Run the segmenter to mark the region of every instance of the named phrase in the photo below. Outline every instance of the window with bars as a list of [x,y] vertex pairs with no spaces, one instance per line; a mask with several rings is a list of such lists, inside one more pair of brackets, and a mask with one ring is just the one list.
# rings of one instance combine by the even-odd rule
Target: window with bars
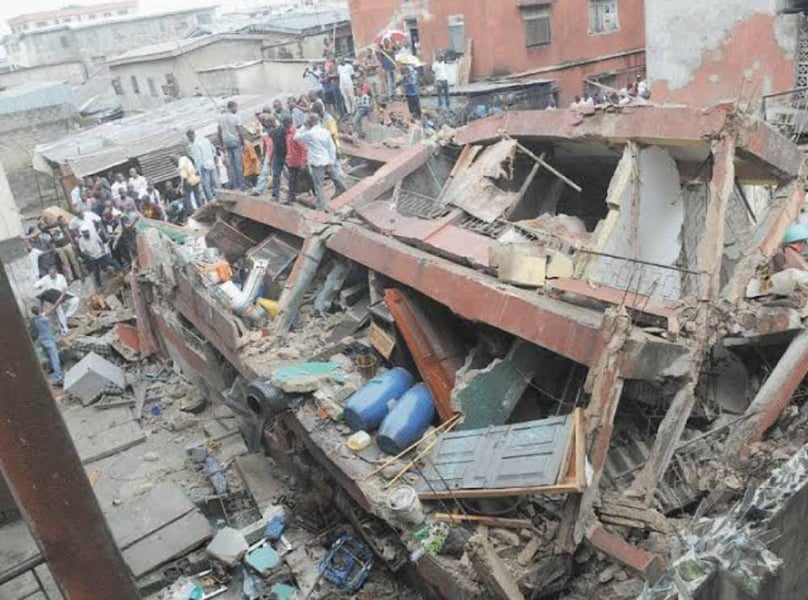
[[538,6],[525,6],[521,7],[526,44],[529,47],[547,44],[551,43],[551,11],[549,5],[540,5]]
[[618,0],[589,0],[589,33],[593,34],[613,32],[619,30],[618,13]]

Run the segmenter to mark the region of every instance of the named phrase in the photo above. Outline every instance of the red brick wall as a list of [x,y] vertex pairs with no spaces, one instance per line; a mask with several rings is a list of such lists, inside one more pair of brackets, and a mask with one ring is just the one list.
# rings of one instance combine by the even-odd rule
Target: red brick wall
[[[551,5],[552,43],[528,48],[525,43],[521,12],[516,0],[348,0],[356,47],[361,48],[371,43],[376,35],[390,27],[405,29],[406,18],[416,18],[419,26],[422,59],[431,63],[435,51],[449,46],[447,18],[451,15],[464,14],[466,39],[473,39],[473,53],[472,80],[478,80],[497,75],[518,73],[544,67],[557,66],[643,48],[645,44],[643,0],[618,0],[619,31],[613,33],[592,35],[588,33],[588,0],[555,0]],[[597,63],[576,67],[574,74],[561,71],[546,72],[536,76],[557,80],[562,91],[562,104],[583,91],[582,77],[615,69],[624,69],[643,62],[641,54],[629,58],[613,60],[607,65]]]

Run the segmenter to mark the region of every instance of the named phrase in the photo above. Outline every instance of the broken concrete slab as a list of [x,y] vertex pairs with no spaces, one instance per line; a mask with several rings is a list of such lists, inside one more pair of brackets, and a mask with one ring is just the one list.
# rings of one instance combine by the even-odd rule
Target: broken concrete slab
[[541,287],[545,283],[547,263],[547,255],[543,248],[534,244],[501,244],[491,248],[490,257],[491,266],[497,268],[498,278],[502,281],[522,287],[534,288]]
[[125,371],[96,354],[91,352],[65,374],[64,389],[70,395],[77,398],[86,406],[92,403],[103,393],[120,394],[126,387]]
[[40,586],[38,581],[35,576],[33,571],[28,571],[1,585],[0,586],[0,600],[23,600],[29,598],[41,590]]
[[7,580],[19,575],[43,562],[43,560],[35,541],[24,520],[20,519],[0,527],[0,569],[0,581]]
[[64,411],[63,415],[79,455],[84,465],[123,451],[145,441],[146,437],[140,426],[133,419],[131,409],[119,407],[88,413],[78,408]]
[[243,480],[246,487],[256,504],[258,509],[262,511],[272,504],[275,498],[282,493],[285,488],[283,484],[272,476],[272,461],[261,453],[238,457],[235,461],[236,467]]
[[206,549],[207,554],[228,566],[232,566],[242,558],[247,551],[249,547],[247,542],[243,535],[237,530],[229,527],[225,527],[218,531]]
[[186,496],[182,489],[176,484],[172,482],[161,482],[151,489],[148,493],[120,506],[101,506],[118,547],[126,548],[195,510],[195,506]]
[[333,381],[343,381],[346,376],[340,364],[332,362],[314,362],[288,366],[278,368],[273,371],[271,377],[272,384],[288,393],[307,393],[314,392],[322,386]]
[[183,556],[206,542],[211,537],[211,528],[205,516],[200,511],[195,510],[139,541],[123,551],[124,559],[135,577],[139,578],[175,558]]
[[63,600],[63,596],[47,564],[43,564],[34,569],[35,574],[38,579],[46,600]]

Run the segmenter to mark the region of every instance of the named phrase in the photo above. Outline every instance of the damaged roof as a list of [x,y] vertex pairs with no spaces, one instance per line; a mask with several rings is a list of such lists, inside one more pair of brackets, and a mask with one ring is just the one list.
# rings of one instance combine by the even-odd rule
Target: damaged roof
[[233,100],[238,102],[242,124],[248,124],[256,110],[263,106],[266,98],[256,95],[241,95],[221,98],[205,97],[184,98],[145,113],[137,114],[74,133],[51,143],[38,145],[34,150],[34,169],[51,175],[56,165],[79,177],[96,174],[166,148],[187,144],[185,133],[190,127],[202,135],[210,136],[216,134],[218,118],[224,111],[228,101]]

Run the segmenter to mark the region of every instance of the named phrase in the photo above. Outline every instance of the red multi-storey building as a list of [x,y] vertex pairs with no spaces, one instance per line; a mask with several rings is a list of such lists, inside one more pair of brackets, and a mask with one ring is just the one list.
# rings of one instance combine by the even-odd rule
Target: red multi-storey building
[[644,0],[348,0],[356,48],[370,45],[379,33],[391,28],[400,29],[408,33],[421,58],[430,63],[438,50],[448,49],[463,52],[469,39],[473,42],[471,81],[505,76],[522,75],[554,80],[559,91],[559,102],[564,104],[587,91],[586,79],[594,79],[609,86],[622,87],[628,79],[644,72],[645,58]]

